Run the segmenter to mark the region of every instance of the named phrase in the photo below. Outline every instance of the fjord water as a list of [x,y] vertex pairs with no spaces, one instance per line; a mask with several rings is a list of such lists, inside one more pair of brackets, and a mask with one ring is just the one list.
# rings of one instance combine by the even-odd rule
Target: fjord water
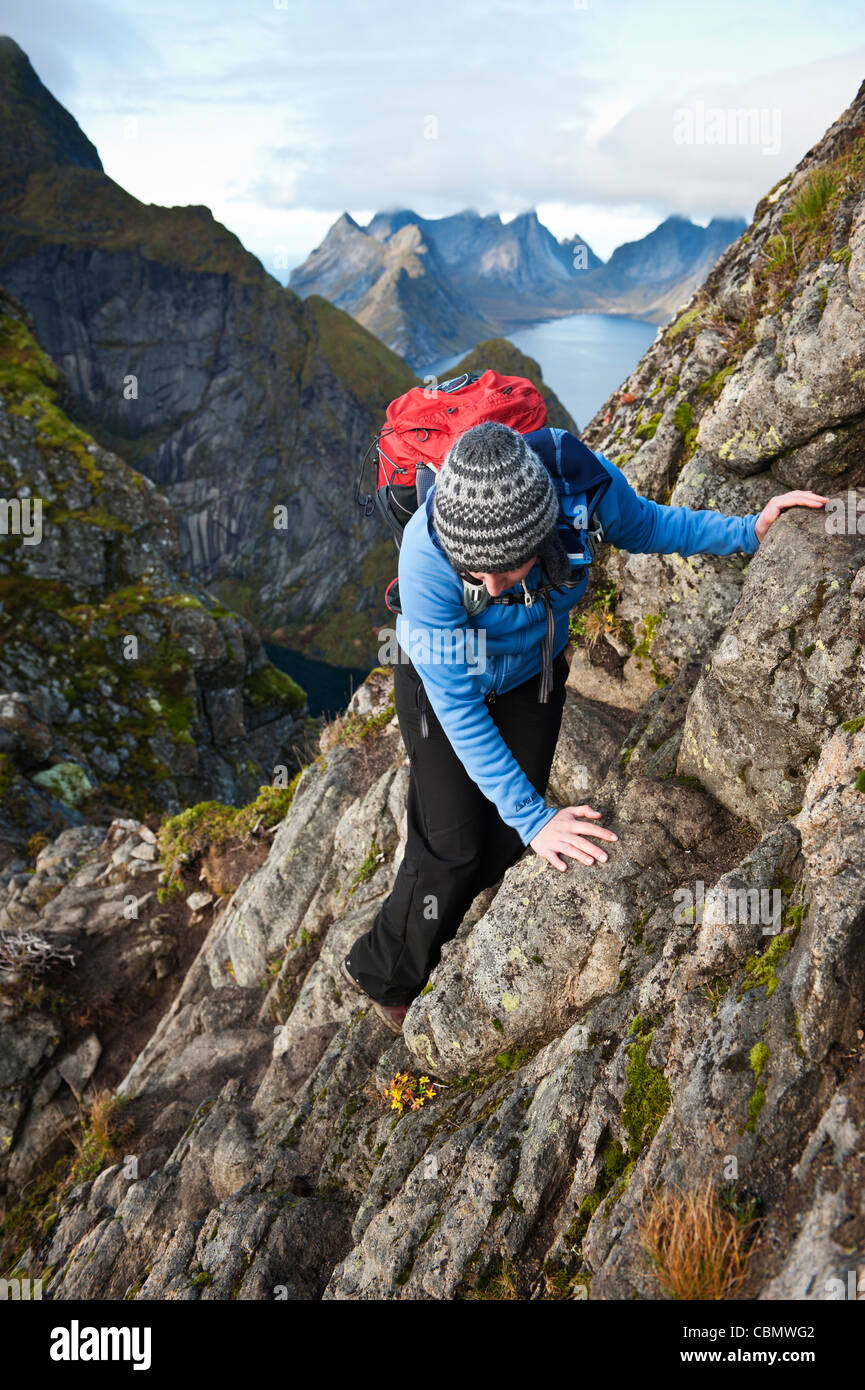
[[[310,715],[331,718],[343,710],[354,692],[369,673],[369,666],[345,667],[314,659],[297,650],[266,642],[265,650],[269,659],[275,666],[298,682],[307,694]],[[384,624],[386,610],[382,609],[381,620]],[[394,559],[394,572],[397,567]]]
[[[582,313],[528,325],[506,335],[516,347],[539,363],[546,384],[550,386],[582,429],[608,397],[627,377],[655,337],[658,330],[656,325],[622,315]],[[422,377],[432,374],[441,378],[465,355],[461,353],[430,365],[418,373]]]

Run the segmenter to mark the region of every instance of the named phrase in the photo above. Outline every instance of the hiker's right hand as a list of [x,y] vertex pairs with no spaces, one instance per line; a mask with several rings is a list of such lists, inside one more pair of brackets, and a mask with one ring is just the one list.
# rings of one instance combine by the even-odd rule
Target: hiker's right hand
[[602,847],[592,843],[584,837],[588,835],[610,841],[616,841],[618,837],[614,832],[584,817],[598,817],[601,813],[587,805],[568,807],[556,813],[530,842],[532,849],[560,871],[568,867],[560,855],[565,854],[588,866],[597,861],[604,862],[609,857]]

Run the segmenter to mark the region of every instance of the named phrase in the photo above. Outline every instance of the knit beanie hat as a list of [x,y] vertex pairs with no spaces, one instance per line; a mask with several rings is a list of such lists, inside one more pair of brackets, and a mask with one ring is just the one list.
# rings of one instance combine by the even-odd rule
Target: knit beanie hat
[[433,509],[434,525],[447,558],[457,572],[504,572],[517,569],[534,555],[554,554],[566,559],[555,531],[559,508],[557,498],[548,470],[518,432],[499,422],[484,422],[467,430],[451,445],[437,476]]

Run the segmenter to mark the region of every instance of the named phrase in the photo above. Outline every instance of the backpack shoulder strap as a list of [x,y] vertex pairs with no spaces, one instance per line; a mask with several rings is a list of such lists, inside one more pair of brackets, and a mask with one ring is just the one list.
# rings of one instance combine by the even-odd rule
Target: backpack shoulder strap
[[[561,503],[566,497],[570,505],[565,507],[567,525],[578,538],[578,546],[586,553],[588,562],[593,561],[603,534],[600,522],[592,517],[598,502],[612,480],[600,460],[582,441],[568,431],[557,427],[546,427],[525,435],[526,442],[541,459],[548,471]],[[569,543],[566,547],[570,552],[572,547]]]
[[561,428],[545,427],[524,435],[526,442],[541,459],[551,476],[555,489],[559,495],[570,495],[581,490],[588,494],[601,484],[608,484],[611,478],[600,461],[584,443],[571,433]]

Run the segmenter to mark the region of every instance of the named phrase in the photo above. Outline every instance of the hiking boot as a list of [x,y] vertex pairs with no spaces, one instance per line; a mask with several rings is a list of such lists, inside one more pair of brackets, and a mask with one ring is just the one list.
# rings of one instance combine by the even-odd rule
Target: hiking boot
[[359,993],[370,999],[373,1010],[394,1035],[401,1035],[402,1027],[409,1006],[390,1006],[384,1005],[372,999],[362,988],[349,971],[346,957],[340,962],[340,974],[343,980]]
[[403,1025],[409,1006],[387,1006],[372,1000],[373,1010],[394,1035],[402,1035]]
[[349,971],[346,957],[340,962],[340,974],[344,981],[350,985],[355,990],[360,993],[365,993],[362,988]]

